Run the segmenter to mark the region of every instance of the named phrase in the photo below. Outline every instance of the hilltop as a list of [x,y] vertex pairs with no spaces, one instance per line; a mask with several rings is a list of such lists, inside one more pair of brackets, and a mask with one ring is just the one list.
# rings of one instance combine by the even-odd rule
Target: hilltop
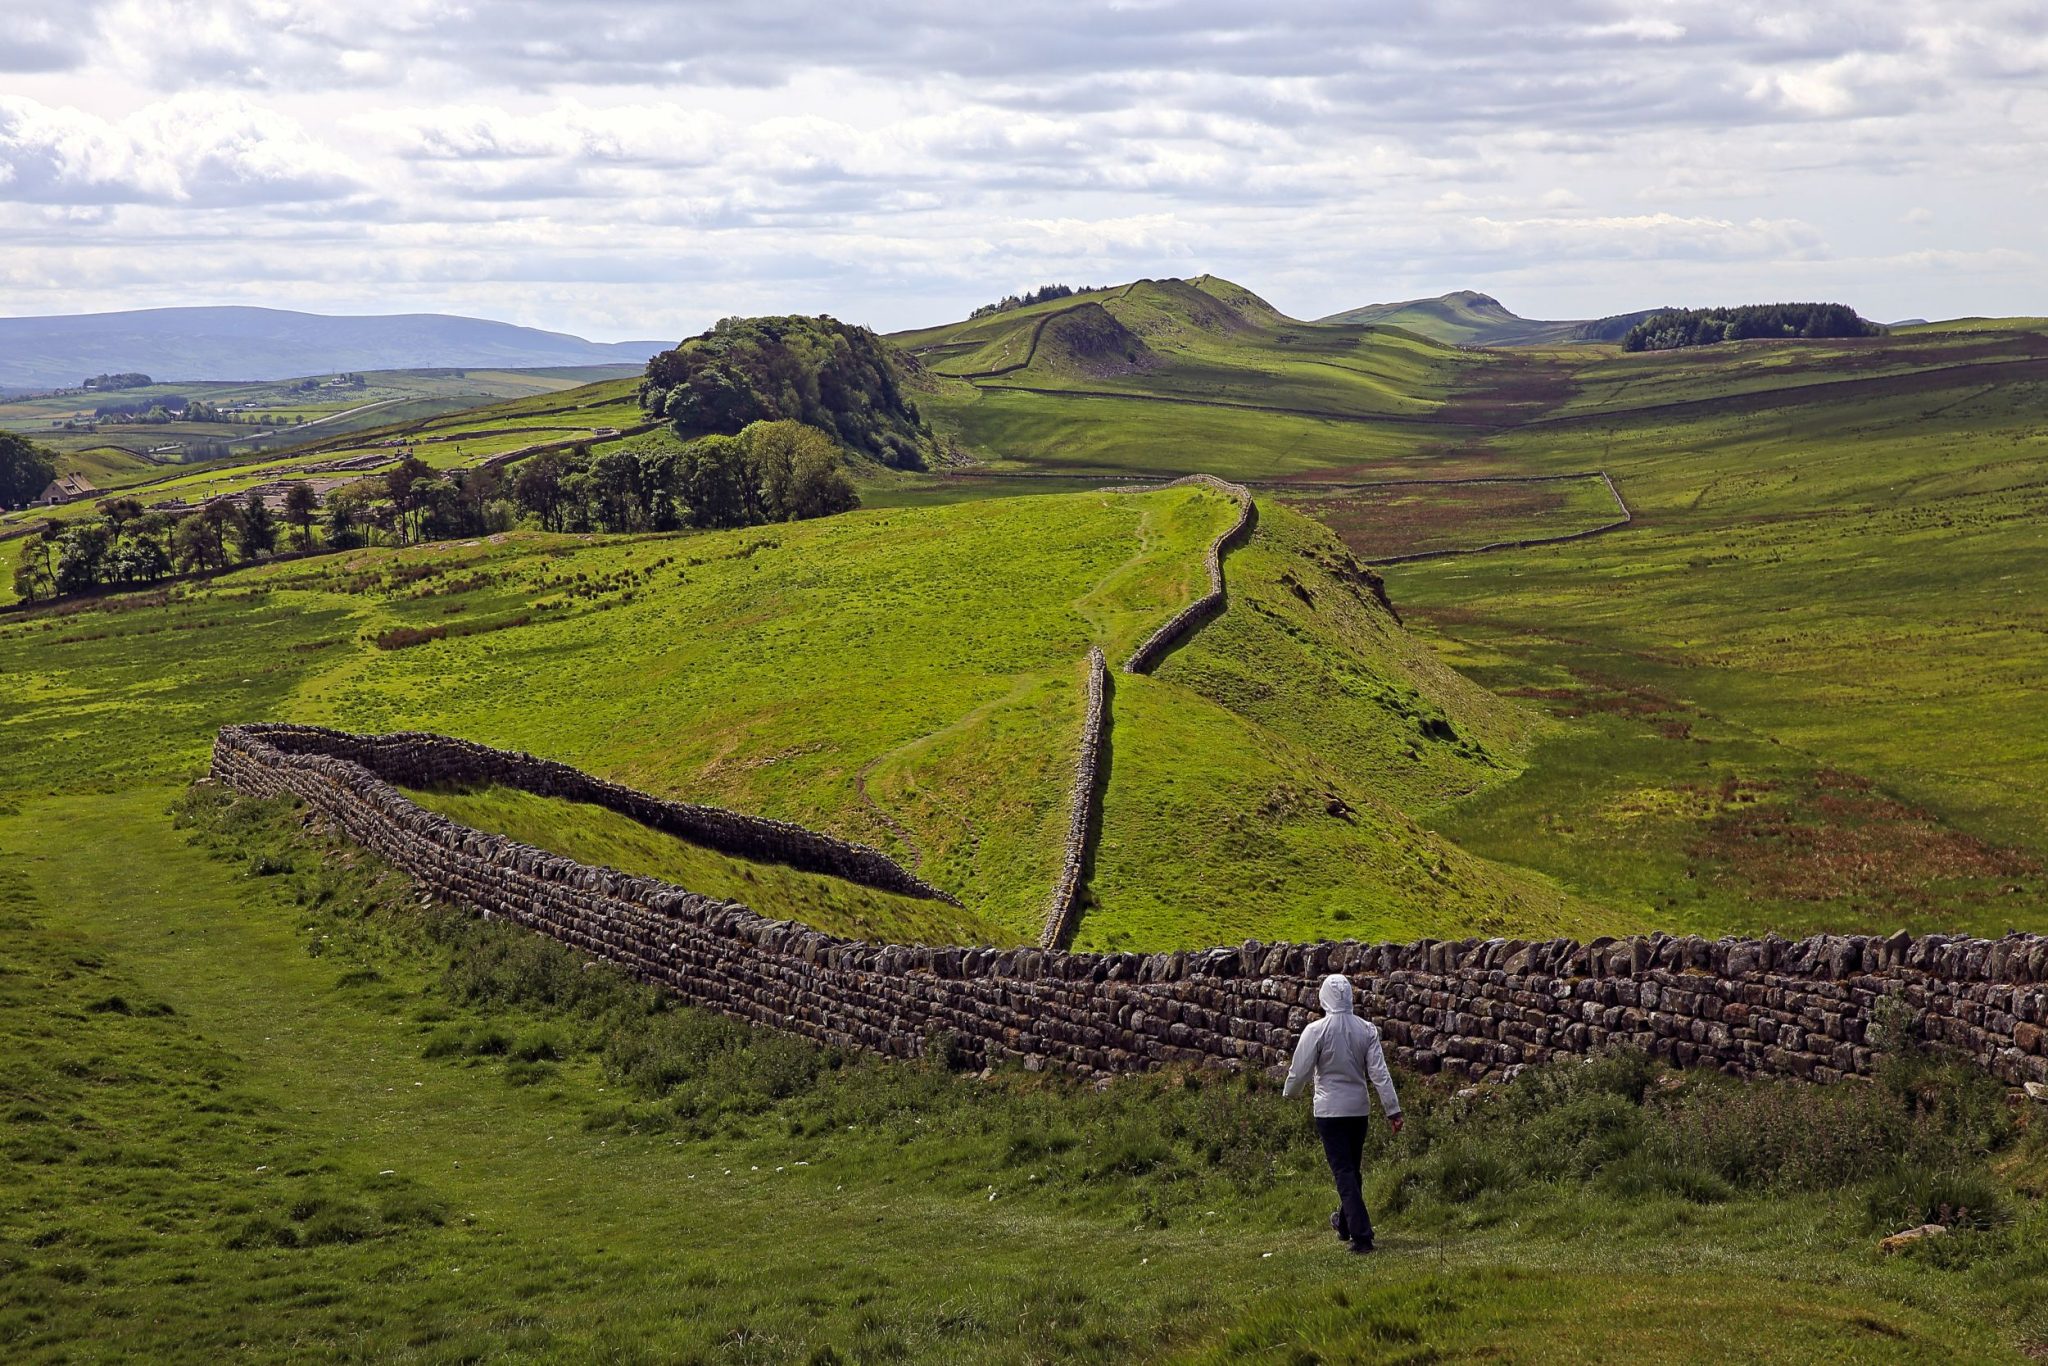
[[1483,347],[1529,346],[1581,342],[1618,342],[1631,327],[1658,310],[1646,310],[1594,320],[1548,321],[1521,318],[1489,295],[1473,291],[1455,291],[1438,297],[1362,306],[1330,315],[1320,321],[1400,327],[1451,345]]
[[1280,446],[1295,469],[1318,469],[1388,448],[1399,426],[1428,418],[1440,409],[1467,358],[1452,348],[1391,329],[1291,320],[1251,290],[1207,274],[1190,279],[1146,279],[889,337],[925,370],[923,408],[954,450],[989,467],[1082,472],[1243,473],[1249,451]]
[[258,381],[343,371],[449,368],[525,368],[641,364],[667,342],[595,343],[570,335],[488,320],[438,314],[342,316],[243,306],[210,306],[0,319],[0,390],[39,390],[76,386],[89,377],[106,372],[141,371],[160,381]]

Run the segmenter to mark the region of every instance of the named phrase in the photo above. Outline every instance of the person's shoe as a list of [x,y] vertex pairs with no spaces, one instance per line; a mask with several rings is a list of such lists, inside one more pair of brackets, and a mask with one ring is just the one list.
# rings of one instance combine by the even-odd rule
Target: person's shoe
[[1375,1244],[1370,1240],[1353,1240],[1349,1246],[1349,1252],[1354,1255],[1366,1255],[1375,1252]]

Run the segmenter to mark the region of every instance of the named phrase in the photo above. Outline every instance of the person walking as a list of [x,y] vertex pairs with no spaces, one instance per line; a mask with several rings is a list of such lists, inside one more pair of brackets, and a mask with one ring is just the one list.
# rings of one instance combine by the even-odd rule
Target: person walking
[[1330,1220],[1331,1227],[1356,1255],[1374,1251],[1374,1231],[1362,1196],[1360,1163],[1371,1107],[1371,1091],[1376,1090],[1391,1131],[1401,1132],[1403,1117],[1376,1026],[1354,1014],[1352,983],[1342,974],[1330,974],[1322,983],[1318,995],[1325,1017],[1306,1026],[1298,1042],[1282,1093],[1294,1097],[1313,1075],[1313,1115],[1341,1204]]

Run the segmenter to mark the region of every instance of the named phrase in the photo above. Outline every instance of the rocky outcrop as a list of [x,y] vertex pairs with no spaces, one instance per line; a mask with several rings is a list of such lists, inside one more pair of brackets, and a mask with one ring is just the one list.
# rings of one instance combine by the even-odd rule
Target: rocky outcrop
[[[1890,935],[1717,941],[1663,935],[1594,941],[1259,944],[1150,955],[902,946],[843,940],[658,882],[579,864],[422,810],[391,785],[491,781],[584,800],[597,791],[628,814],[678,807],[543,761],[428,735],[364,737],[306,727],[242,726],[222,729],[212,759],[216,779],[250,795],[297,797],[326,824],[388,860],[437,897],[531,928],[712,1010],[826,1043],[909,1057],[942,1031],[966,1059],[1107,1074],[1175,1063],[1265,1067],[1279,1063],[1313,1013],[1318,979],[1342,971],[1356,983],[1360,1011],[1377,1021],[1394,1059],[1413,1070],[1467,1080],[1615,1046],[1637,1047],[1677,1065],[1830,1081],[1873,1071],[1889,1028],[1910,1017],[1924,1036],[2013,1083],[2048,1083],[2048,938]],[[787,850],[889,877],[855,847],[807,832],[787,837]],[[771,842],[745,818],[720,813],[696,828]]]

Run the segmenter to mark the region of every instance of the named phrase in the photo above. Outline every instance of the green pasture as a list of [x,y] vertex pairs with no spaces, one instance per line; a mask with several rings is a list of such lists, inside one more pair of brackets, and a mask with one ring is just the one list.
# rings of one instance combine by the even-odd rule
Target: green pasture
[[[1455,354],[1394,331],[1288,323],[1224,281],[1093,294],[1166,362],[1133,375],[923,381],[918,401],[975,472],[865,476],[866,509],[817,522],[642,538],[514,535],[326,556],[0,618],[0,1144],[0,1354],[11,1360],[263,1358],[729,1361],[2021,1361],[2048,1352],[2048,1125],[1993,1084],[1907,1053],[1871,1085],[1822,1088],[1663,1075],[1632,1058],[1553,1065],[1472,1098],[1403,1077],[1410,1124],[1368,1150],[1383,1252],[1363,1264],[1336,1251],[1313,1134],[1264,1079],[1176,1073],[1108,1086],[848,1058],[674,1007],[534,936],[429,906],[376,859],[303,830],[294,811],[185,788],[222,723],[260,719],[441,732],[556,758],[650,791],[793,820],[876,845],[965,902],[964,912],[716,856],[597,810],[498,790],[420,796],[479,828],[865,936],[1020,943],[1035,939],[1065,826],[1089,645],[1116,660],[1207,585],[1201,554],[1236,509],[1204,489],[1101,492],[1118,475],[1208,471],[1261,484],[1258,529],[1227,561],[1231,606],[1145,678],[1116,674],[1102,821],[1077,946],[1174,949],[1241,940],[1889,930],[2047,930],[2048,380],[2038,328],[1946,325],[1859,344],[1777,344],[1625,358],[1604,349]],[[638,419],[627,380],[340,435],[282,459],[182,477],[231,489],[403,434],[431,463]],[[1356,561],[1379,547],[1472,544],[1511,529],[1577,529],[1605,496],[1591,481],[1467,492],[1329,490],[1308,480],[1611,471],[1638,522],[1588,542],[1388,568],[1393,617]],[[1022,311],[917,335],[941,369],[1015,345]],[[1877,1237],[1937,1217],[1956,1232],[1888,1259]]]
[[826,932],[849,938],[944,944],[1009,944],[1016,934],[945,903],[885,892],[836,878],[726,855],[650,828],[602,807],[536,795],[512,788],[485,789],[406,791],[411,800],[476,829],[491,831],[586,864],[664,880],[707,896],[760,908],[777,918],[795,919]]
[[[1235,514],[1229,499],[1185,487],[993,499],[719,533],[601,540],[519,535],[270,565],[162,593],[32,614],[0,625],[0,733],[23,757],[0,781],[19,792],[104,790],[196,772],[219,724],[281,718],[369,731],[428,729],[557,758],[647,790],[809,824],[873,844],[962,899],[968,909],[794,899],[767,885],[743,895],[727,869],[715,892],[850,933],[1026,942],[1038,935],[1066,824],[1089,645],[1117,660],[1207,585],[1201,553]],[[1230,565],[1236,608],[1168,661],[1157,679],[1120,679],[1103,839],[1083,943],[1186,948],[1239,937],[1367,937],[1612,928],[1627,922],[1528,874],[1474,859],[1415,825],[1411,815],[1513,778],[1541,724],[1531,707],[1489,697],[1409,641],[1370,595],[1340,542],[1276,503]],[[499,811],[492,827],[550,849],[539,815]]]
[[[982,1081],[922,1065],[863,1062],[678,1010],[524,931],[431,909],[360,851],[308,839],[288,812],[204,795],[171,817],[172,788],[143,785],[117,793],[23,799],[0,812],[0,1066],[8,1092],[0,1205],[0,1349],[11,1361],[276,1359],[930,1362],[1474,1360],[1888,1362],[2023,1361],[2048,1335],[2048,1231],[2018,1194],[2040,1182],[2048,1156],[1983,1089],[1937,1072],[1862,1091],[1691,1079],[1672,1089],[1635,1064],[1547,1069],[1478,1107],[1402,1077],[1409,1126],[1397,1141],[1376,1125],[1368,1155],[1381,1252],[1365,1262],[1342,1253],[1322,1224],[1330,1201],[1304,1104],[1215,1074],[1128,1080],[1104,1091],[1015,1072]],[[1874,1240],[1931,1199],[1969,1199],[1983,1220],[1919,1254],[1880,1258]]]
[[[1386,572],[1395,601],[1471,676],[1495,690],[1520,691],[1566,717],[1566,738],[1545,743],[1525,778],[1447,813],[1438,827],[1473,851],[1542,870],[1592,898],[1656,907],[1659,920],[1711,932],[1726,930],[2047,928],[2048,805],[2038,779],[2048,761],[2048,714],[2037,704],[2048,673],[2048,381],[2006,356],[1970,366],[1936,358],[1894,390],[1857,380],[1812,381],[1731,406],[1644,410],[1510,431],[1492,441],[1495,458],[1534,473],[1597,463],[1615,475],[1638,518],[1628,531],[1572,545],[1400,566]],[[1671,360],[1670,389],[1780,361]]]

